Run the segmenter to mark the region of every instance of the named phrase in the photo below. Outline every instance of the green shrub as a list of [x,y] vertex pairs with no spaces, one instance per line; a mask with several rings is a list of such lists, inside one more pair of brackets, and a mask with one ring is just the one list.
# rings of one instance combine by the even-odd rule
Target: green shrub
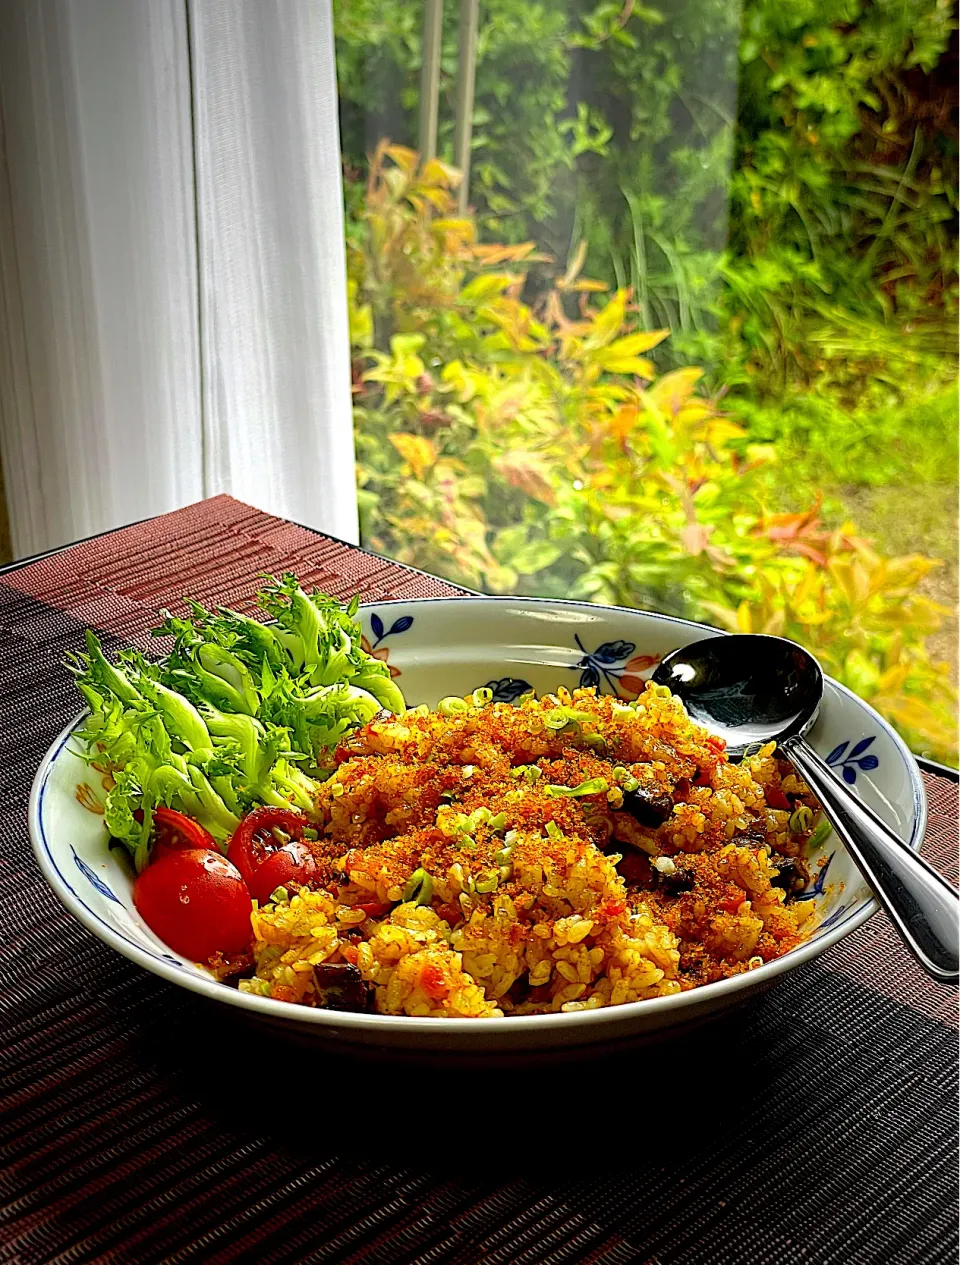
[[[557,261],[533,272],[561,273],[580,240],[586,240],[591,269],[611,285],[632,289],[645,323],[670,327],[674,336],[653,355],[662,369],[699,359],[715,372],[714,382],[758,399],[818,377],[825,347],[855,363],[871,360],[876,329],[947,361],[955,357],[955,237],[955,68],[937,68],[957,19],[944,0],[746,0],[742,10],[724,0],[692,0],[626,5],[611,1],[484,0],[479,41],[471,196],[482,232],[509,243],[533,239]],[[401,0],[338,0],[335,6],[344,147],[352,173],[365,170],[367,154],[381,136],[416,145],[421,8]],[[439,152],[450,159],[457,44],[456,6],[446,5]]]
[[952,759],[956,736],[948,667],[932,663],[923,643],[941,621],[942,610],[916,592],[918,583],[937,564],[923,557],[883,558],[847,524],[828,532],[814,509],[798,515],[770,514],[777,454],[700,391],[701,372],[689,367],[658,376],[648,356],[669,331],[637,329],[637,311],[625,289],[608,294],[573,267],[531,306],[521,300],[535,253],[532,244],[480,244],[473,220],[456,216],[450,191],[456,175],[437,160],[420,169],[414,151],[381,145],[372,157],[365,209],[350,242],[349,258],[358,474],[364,540],[394,557],[486,591],[562,595],[656,609],[748,630],[782,633],[808,644],[831,672],[881,709],[916,747]]

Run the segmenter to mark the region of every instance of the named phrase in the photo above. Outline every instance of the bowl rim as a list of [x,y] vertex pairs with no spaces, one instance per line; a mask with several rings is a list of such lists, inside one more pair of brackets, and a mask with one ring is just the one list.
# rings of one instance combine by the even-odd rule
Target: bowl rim
[[[438,1018],[329,1011],[247,994],[213,979],[198,967],[191,969],[184,962],[166,961],[122,936],[74,890],[55,863],[44,826],[43,803],[54,767],[80,720],[86,715],[86,710],[78,712],[59,734],[45,754],[34,777],[29,800],[28,821],[32,849],[45,879],[64,908],[100,940],[143,969],[191,992],[272,1019],[361,1034],[408,1033],[444,1032],[454,1036],[478,1031],[476,1018]],[[776,979],[779,975],[813,960],[865,923],[880,907],[872,896],[859,910],[853,910],[826,933],[753,970],[676,994],[585,1011],[490,1018],[482,1020],[481,1031],[493,1035],[575,1027],[584,1033],[629,1022],[632,1016],[683,1015],[709,999],[719,1001]],[[585,611],[614,612],[728,636],[727,630],[657,612],[565,599],[472,595],[442,597],[394,599],[361,603],[358,614],[388,606],[478,603],[573,608]],[[853,691],[825,674],[824,680],[864,711],[892,740],[906,767],[913,794],[914,824],[907,846],[917,853],[923,841],[927,820],[926,798],[920,771],[911,751],[893,727]]]

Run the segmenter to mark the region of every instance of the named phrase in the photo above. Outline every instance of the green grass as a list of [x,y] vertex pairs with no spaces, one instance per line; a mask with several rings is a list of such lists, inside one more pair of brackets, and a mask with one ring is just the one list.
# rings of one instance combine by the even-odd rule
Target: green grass
[[950,366],[937,363],[925,378],[902,390],[867,376],[856,391],[850,384],[816,383],[809,387],[794,386],[779,399],[758,404],[748,399],[737,399],[732,407],[747,421],[753,441],[775,443],[780,454],[780,473],[786,491],[845,486],[870,487],[948,485],[956,489],[958,464],[957,381],[949,372]]

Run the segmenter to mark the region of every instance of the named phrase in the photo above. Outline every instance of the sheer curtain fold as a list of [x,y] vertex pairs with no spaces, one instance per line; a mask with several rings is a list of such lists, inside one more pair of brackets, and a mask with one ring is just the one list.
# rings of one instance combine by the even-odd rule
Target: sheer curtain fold
[[23,555],[223,491],[345,538],[356,538],[343,230],[332,23],[328,0],[48,0],[35,4],[0,0],[0,444],[15,553]]
[[332,17],[328,4],[307,0],[188,0],[195,86],[197,208],[199,223],[205,458],[206,481],[267,509],[357,540],[342,198]]

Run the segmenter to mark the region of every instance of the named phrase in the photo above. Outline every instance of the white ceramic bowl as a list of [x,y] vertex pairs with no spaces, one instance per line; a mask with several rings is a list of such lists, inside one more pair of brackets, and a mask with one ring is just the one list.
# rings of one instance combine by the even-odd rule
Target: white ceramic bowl
[[[108,945],[162,978],[300,1037],[334,1046],[394,1051],[468,1051],[478,1053],[560,1050],[623,1039],[648,1038],[700,1022],[769,987],[780,975],[815,957],[862,924],[878,908],[843,847],[833,836],[817,852],[828,857],[805,896],[818,904],[818,928],[808,941],[783,957],[748,973],[673,996],[580,1013],[481,1020],[443,1020],[321,1011],[248,995],[217,982],[163,945],[146,927],[131,904],[132,875],[124,860],[108,850],[103,820],[78,803],[77,787],[90,780],[90,772],[70,748],[74,721],[55,742],[37,771],[30,803],[30,835],[42,871],[65,908]],[[490,685],[498,699],[511,702],[530,685],[539,693],[584,684],[632,698],[659,658],[674,648],[717,633],[716,629],[660,615],[566,601],[480,597],[387,603],[362,608],[361,618],[372,652],[389,663],[411,706]],[[915,850],[923,840],[926,810],[920,771],[902,740],[871,708],[842,686],[828,679],[823,707],[809,740],[836,770]]]

